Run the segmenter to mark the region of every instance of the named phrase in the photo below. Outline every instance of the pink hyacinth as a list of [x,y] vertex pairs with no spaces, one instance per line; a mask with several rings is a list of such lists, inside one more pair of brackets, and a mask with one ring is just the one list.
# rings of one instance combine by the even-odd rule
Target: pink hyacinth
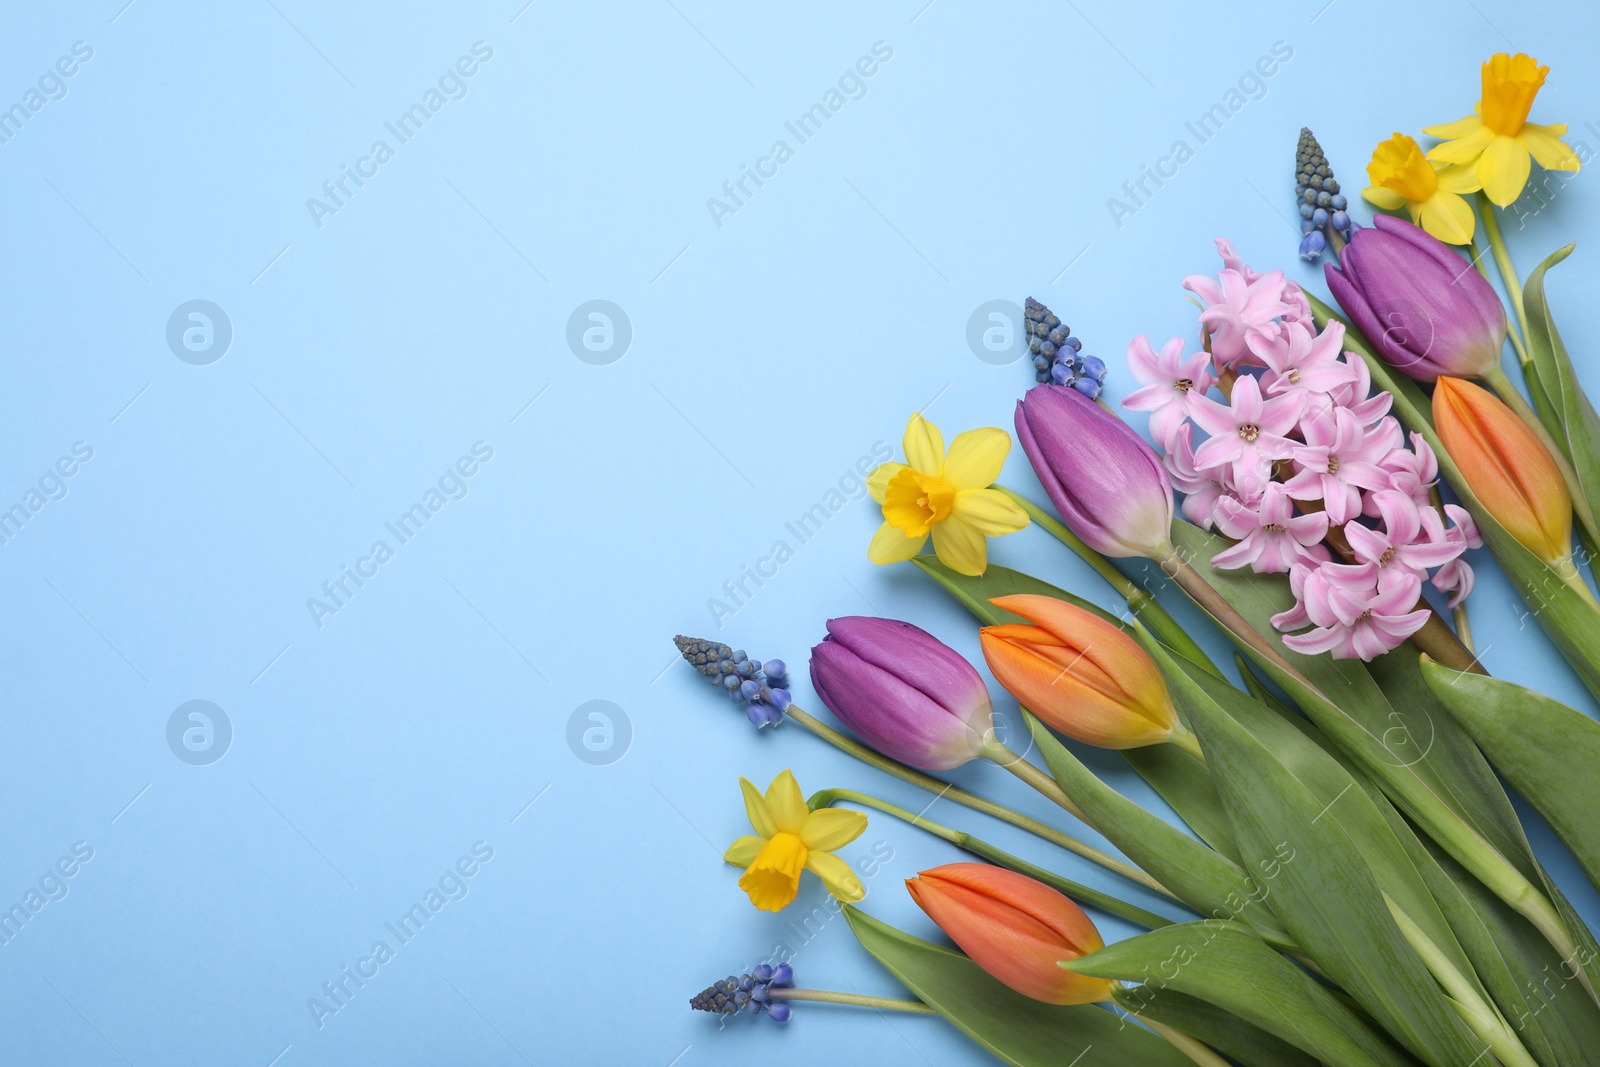
[[[1430,613],[1420,598],[1424,580],[1458,606],[1471,590],[1475,576],[1464,552],[1483,544],[1467,513],[1454,505],[1435,506],[1438,460],[1420,435],[1405,439],[1386,392],[1373,393],[1367,362],[1343,350],[1345,331],[1337,321],[1318,331],[1306,295],[1278,271],[1255,273],[1225,239],[1216,239],[1224,269],[1216,276],[1190,276],[1183,284],[1206,304],[1201,314],[1211,365],[1203,353],[1187,356],[1176,339],[1157,352],[1143,336],[1129,345],[1129,362],[1142,386],[1125,405],[1151,414],[1151,433],[1164,450],[1162,465],[1183,497],[1183,515],[1198,526],[1215,529],[1235,542],[1211,560],[1219,568],[1250,568],[1259,573],[1287,573],[1296,604],[1272,619],[1288,647],[1306,653],[1329,652],[1337,658],[1372,658],[1399,645],[1425,623]],[[1339,530],[1339,558],[1330,550],[1328,534]],[[1206,395],[1215,384],[1224,387],[1224,402]]]
[[1146,336],[1140,335],[1129,345],[1126,355],[1131,372],[1142,385],[1123,401],[1124,408],[1150,413],[1150,433],[1157,443],[1167,448],[1175,430],[1190,415],[1191,397],[1202,396],[1216,381],[1210,370],[1210,357],[1203,351],[1184,356],[1184,342],[1179,338],[1170,339],[1159,353],[1154,350]]

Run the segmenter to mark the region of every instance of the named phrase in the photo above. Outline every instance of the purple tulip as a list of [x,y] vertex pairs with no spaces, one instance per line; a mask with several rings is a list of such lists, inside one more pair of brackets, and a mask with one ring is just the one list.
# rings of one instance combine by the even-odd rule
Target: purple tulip
[[1341,269],[1325,264],[1326,283],[1344,312],[1386,362],[1413,379],[1430,383],[1442,375],[1467,378],[1479,377],[1498,364],[1507,333],[1505,309],[1487,280],[1448,246],[1411,223],[1380,214],[1374,218],[1375,229],[1358,229],[1341,255]]
[[978,672],[959,654],[916,626],[893,620],[865,617],[847,617],[827,621],[828,636],[811,650],[810,670],[813,686],[827,707],[874,750],[899,761],[927,771],[950,770],[984,754],[986,744],[993,739],[993,715],[989,694]]
[[1173,495],[1170,480],[1161,460],[1139,434],[1111,412],[1073,390],[1041,384],[1031,389],[1017,405],[1015,423],[1018,437],[1038,477],[1066,526],[1093,549],[1106,556],[1162,558],[1170,552],[1170,532],[1173,519]]

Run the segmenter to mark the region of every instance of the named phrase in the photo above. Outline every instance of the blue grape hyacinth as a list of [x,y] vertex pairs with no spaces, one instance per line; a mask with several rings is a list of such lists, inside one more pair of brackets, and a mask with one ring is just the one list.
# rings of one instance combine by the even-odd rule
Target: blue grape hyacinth
[[1030,360],[1037,383],[1073,387],[1092,399],[1098,399],[1107,373],[1107,365],[1096,356],[1082,354],[1082,341],[1047,307],[1030,296],[1025,303],[1025,331],[1028,338]]
[[742,650],[734,650],[726,644],[679,635],[673,640],[681,655],[701,674],[726,691],[731,701],[743,705],[748,720],[760,729],[781,722],[791,702],[787,669],[783,661],[775,659],[762,662],[752,659]]

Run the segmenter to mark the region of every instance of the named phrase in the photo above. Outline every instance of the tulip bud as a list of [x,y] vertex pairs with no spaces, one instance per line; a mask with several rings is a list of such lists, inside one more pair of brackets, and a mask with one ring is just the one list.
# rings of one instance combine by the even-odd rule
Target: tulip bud
[[1457,378],[1439,377],[1432,397],[1432,412],[1438,435],[1469,489],[1478,498],[1484,509],[1522,545],[1548,564],[1566,559],[1571,553],[1572,501],[1558,467],[1541,441],[1513,411],[1487,390]]
[[813,686],[826,706],[869,745],[886,756],[924,770],[939,771],[953,769],[981,755],[994,735],[992,704],[983,679],[963,657],[918,627],[899,621],[866,617],[847,617],[827,621],[828,636],[811,650],[810,672]]
[[1058,966],[1058,961],[1073,960],[1098,950],[1105,945],[1093,923],[1078,905],[1056,890],[1026,876],[1003,868],[979,863],[954,863],[928,870],[905,882],[914,900],[957,945],[987,973],[1016,992],[1036,1000],[1059,1005],[1086,1004],[1110,1000],[1111,981],[1075,974]]
[[1179,740],[1190,748],[1190,736],[1181,727],[1158,667],[1140,645],[1116,626],[1083,609],[1056,598],[1038,595],[1013,595],[993,599],[990,603],[1033,622],[984,627],[979,634],[984,655],[995,678],[1021,703],[1052,728],[1073,739],[1103,748],[1126,749]]
[[1450,247],[1411,223],[1381,214],[1374,218],[1374,228],[1356,230],[1341,257],[1341,269],[1326,263],[1325,280],[1342,309],[1385,361],[1414,380],[1431,381],[1442,375],[1477,378],[1497,366],[1508,330],[1504,307],[1486,279]]
[[1173,518],[1173,493],[1167,473],[1159,457],[1129,425],[1074,389],[1041,384],[1030,390],[1016,408],[1015,424],[1018,436],[1036,473],[1062,519],[1074,534],[1102,555],[1117,557],[1143,556],[1161,558],[1170,553],[1170,531]]

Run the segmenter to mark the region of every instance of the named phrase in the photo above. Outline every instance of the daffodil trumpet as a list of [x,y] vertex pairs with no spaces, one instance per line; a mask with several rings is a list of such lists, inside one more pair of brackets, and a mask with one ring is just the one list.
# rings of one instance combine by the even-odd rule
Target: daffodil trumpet
[[841,802],[867,807],[894,817],[923,830],[977,857],[1033,878],[1088,905],[1118,916],[1147,929],[1171,925],[1174,921],[1035,865],[975,836],[943,825],[874,796],[846,788],[832,788],[819,791],[808,798],[808,806],[816,810]]
[[726,863],[746,868],[738,883],[757,909],[778,912],[796,898],[802,871],[814,873],[833,897],[847,904],[863,899],[866,891],[848,863],[831,853],[856,839],[866,829],[867,817],[859,812],[837,809],[810,811],[791,771],[785,770],[773,780],[764,794],[745,778],[740,778],[746,813],[754,833],[738,838],[723,855]]

